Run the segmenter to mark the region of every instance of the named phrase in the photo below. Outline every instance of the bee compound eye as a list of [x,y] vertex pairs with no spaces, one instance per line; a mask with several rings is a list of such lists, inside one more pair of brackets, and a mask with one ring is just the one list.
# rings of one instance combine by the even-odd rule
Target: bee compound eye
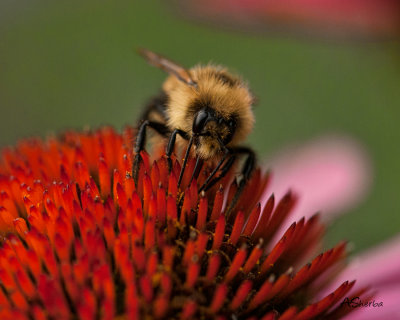
[[194,119],[192,129],[193,133],[200,133],[203,129],[209,117],[209,113],[208,112],[204,110],[200,110],[196,115]]
[[236,128],[236,121],[234,120],[229,120],[228,122],[228,126],[230,130],[232,130]]
[[229,129],[229,133],[224,137],[223,141],[225,145],[229,143],[233,138],[236,128],[236,121],[233,119],[232,119],[228,121],[227,120],[226,125]]

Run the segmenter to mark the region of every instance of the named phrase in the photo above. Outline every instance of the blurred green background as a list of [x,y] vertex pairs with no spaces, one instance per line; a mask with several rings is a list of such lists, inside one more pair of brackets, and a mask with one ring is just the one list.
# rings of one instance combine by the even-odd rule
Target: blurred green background
[[118,128],[133,123],[146,100],[159,90],[165,74],[147,65],[134,51],[139,45],[160,52],[187,66],[200,62],[212,61],[225,64],[248,79],[260,101],[255,111],[257,124],[249,142],[263,155],[271,154],[288,144],[297,143],[328,133],[343,133],[359,140],[371,155],[374,167],[374,180],[372,190],[367,200],[351,212],[337,220],[328,234],[328,245],[344,238],[353,241],[357,251],[387,238],[399,231],[400,221],[399,181],[400,139],[399,121],[400,115],[400,50],[398,42],[332,42],[276,35],[260,36],[225,31],[193,23],[175,14],[162,1],[81,1],[21,1],[1,0],[0,8],[0,146],[13,144],[19,139],[33,135],[41,136],[67,128],[81,128],[86,125],[110,124]]

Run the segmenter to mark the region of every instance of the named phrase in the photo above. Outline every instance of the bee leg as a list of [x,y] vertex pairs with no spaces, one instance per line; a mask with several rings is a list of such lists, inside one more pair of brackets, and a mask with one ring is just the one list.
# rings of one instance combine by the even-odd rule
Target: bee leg
[[144,149],[146,141],[146,130],[148,126],[160,134],[164,136],[168,134],[169,130],[164,124],[147,120],[145,120],[140,124],[136,138],[135,147],[134,146],[135,157],[133,163],[132,172],[136,187],[137,185],[140,166],[140,162],[143,160],[140,154]]
[[247,182],[250,178],[253,171],[255,167],[256,161],[256,157],[254,151],[246,147],[238,147],[231,150],[235,154],[247,154],[247,157],[241,171],[241,178],[238,184],[238,187],[229,206],[226,211],[226,215],[228,218],[230,214],[235,207],[245,187]]
[[176,137],[178,134],[182,137],[187,140],[188,138],[188,136],[186,132],[182,130],[178,129],[175,129],[171,134],[167,145],[166,152],[168,166],[169,172],[172,170],[172,162],[171,157],[176,141]]
[[183,176],[184,172],[186,167],[187,161],[189,157],[190,150],[193,143],[193,137],[191,137],[189,141],[187,149],[185,154],[184,161],[182,165],[179,177],[177,186],[178,186],[179,189]]
[[195,167],[194,169],[190,180],[189,185],[191,184],[193,179],[195,178],[197,179],[200,173],[200,171],[202,167],[204,162],[202,158],[198,157],[197,156],[196,161]]
[[[214,177],[228,156],[227,152],[221,159],[202,185],[199,189],[199,192],[203,191],[202,190],[206,191],[210,188],[224,176],[225,176],[233,164],[234,160],[231,159],[232,157],[228,160],[222,168],[220,174],[220,175],[215,178]],[[213,180],[211,179],[214,178]]]

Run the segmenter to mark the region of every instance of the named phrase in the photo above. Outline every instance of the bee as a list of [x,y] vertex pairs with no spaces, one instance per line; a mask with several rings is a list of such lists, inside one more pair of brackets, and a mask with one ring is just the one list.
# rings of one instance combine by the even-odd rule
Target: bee
[[255,154],[250,148],[240,145],[252,130],[254,123],[254,115],[252,109],[254,98],[245,82],[239,77],[229,72],[223,67],[210,64],[204,66],[198,65],[188,70],[176,63],[160,55],[145,49],[140,49],[139,53],[152,65],[166,71],[169,75],[162,86],[162,92],[149,103],[140,118],[134,151],[136,155],[133,164],[133,176],[137,184],[139,165],[141,159],[140,152],[145,148],[147,129],[151,128],[161,136],[168,139],[166,150],[169,168],[171,169],[171,156],[178,137],[188,143],[178,182],[179,187],[192,148],[197,161],[191,178],[197,177],[204,161],[216,161],[216,166],[200,188],[199,192],[209,189],[225,175],[236,161],[239,156],[245,156],[238,184],[238,188],[230,207],[232,209],[244,187],[246,182],[250,177],[255,166]]

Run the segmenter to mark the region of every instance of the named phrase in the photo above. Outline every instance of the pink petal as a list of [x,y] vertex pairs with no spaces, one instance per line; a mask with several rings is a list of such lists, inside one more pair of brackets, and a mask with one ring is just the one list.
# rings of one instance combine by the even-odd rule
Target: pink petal
[[217,0],[189,1],[178,1],[184,11],[202,20],[208,19],[220,24],[227,24],[242,30],[246,27],[264,31],[268,26],[280,30],[292,29],[297,31],[302,28],[312,33],[329,34],[337,34],[346,36],[350,34],[380,36],[391,36],[399,34],[400,19],[400,4],[398,0],[290,0],[283,1],[279,0]]
[[[321,211],[325,217],[331,217],[337,214],[342,213],[362,200],[369,188],[371,180],[371,166],[364,150],[354,141],[347,138],[329,137],[325,137],[312,141],[300,147],[287,149],[268,161],[266,166],[272,170],[272,181],[268,191],[274,192],[276,199],[280,199],[290,188],[300,197],[297,206],[287,221],[287,227],[294,221],[299,219],[303,216],[310,216],[317,212]],[[270,195],[266,193],[264,201]]]
[[371,286],[374,289],[379,290],[387,285],[396,285],[400,295],[400,235],[399,235],[387,242],[369,250],[363,254],[354,258],[350,264],[338,278],[338,283],[344,279],[355,278],[357,279],[357,287]]

